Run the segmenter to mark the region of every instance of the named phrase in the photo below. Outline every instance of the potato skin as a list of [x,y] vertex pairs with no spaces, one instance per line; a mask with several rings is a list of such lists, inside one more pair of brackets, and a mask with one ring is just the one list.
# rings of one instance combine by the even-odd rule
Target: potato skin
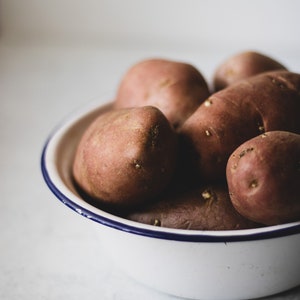
[[141,106],[149,105],[157,107],[163,112],[174,128],[177,128],[210,94],[207,83],[201,73],[193,66],[186,63],[163,59],[148,59],[137,63],[129,69],[122,79],[118,88],[116,99],[114,104],[115,108],[119,108]]
[[73,165],[73,173],[75,181],[86,194],[102,203],[117,207],[125,207],[140,204],[145,202],[165,189],[172,177],[176,163],[177,153],[177,138],[174,131],[161,111],[154,107],[148,106],[146,107],[112,110],[101,115],[95,119],[85,132],[78,146]]
[[125,217],[129,219],[146,224],[170,228],[197,230],[234,230],[259,227],[260,225],[241,216],[233,207],[229,197],[227,186],[222,184],[207,185],[184,191],[170,193],[166,195],[156,203],[153,203],[138,210],[132,212]]
[[288,70],[281,63],[266,55],[253,51],[245,51],[237,54],[231,57],[226,60],[216,69],[213,80],[214,91],[218,91],[240,80],[245,79],[250,77],[267,71],[282,70]]
[[267,225],[272,225],[284,223],[292,221],[300,220],[300,135],[283,131],[267,132],[246,142],[236,149],[230,157],[227,166],[227,179],[231,200],[234,206],[243,216],[257,222]]
[[227,161],[231,153],[241,144],[247,140],[267,131],[280,130],[288,131],[300,134],[300,74],[283,71],[274,71],[257,75],[232,85],[210,96],[186,121],[179,130],[180,138],[181,157],[183,172],[188,173],[192,172],[197,179],[204,180],[218,180],[225,178]]

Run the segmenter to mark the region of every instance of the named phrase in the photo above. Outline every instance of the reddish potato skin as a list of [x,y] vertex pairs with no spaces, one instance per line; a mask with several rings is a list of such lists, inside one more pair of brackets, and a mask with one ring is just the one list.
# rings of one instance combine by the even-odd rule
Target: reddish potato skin
[[132,212],[125,217],[128,219],[142,223],[161,227],[194,230],[234,230],[259,227],[260,225],[241,216],[233,207],[229,197],[227,186],[222,184],[207,185],[189,190],[173,192],[166,195],[156,203],[153,203],[138,210]]
[[219,180],[225,178],[227,161],[231,153],[240,145],[247,140],[267,131],[280,130],[288,131],[300,134],[300,74],[283,71],[274,71],[261,74],[239,82],[211,95],[186,121],[178,131],[180,136],[181,159],[183,172],[194,174],[194,177],[204,181]]
[[163,59],[148,59],[137,63],[129,69],[122,79],[119,85],[114,105],[115,108],[119,108],[141,106],[149,105],[157,107],[163,112],[174,128],[177,128],[210,94],[208,86],[202,74],[193,66],[186,63]]
[[280,63],[272,58],[263,54],[253,51],[248,51],[239,53],[231,57],[225,61],[217,68],[215,72],[213,81],[214,91],[218,91],[240,80],[245,79],[250,77],[267,71],[282,70],[287,70],[285,66]]
[[271,131],[263,134],[247,141],[235,150],[228,160],[227,169],[227,179],[231,201],[238,212],[247,218],[266,225],[272,225],[284,223],[292,221],[300,220],[300,135],[283,131]]
[[176,165],[177,147],[177,138],[174,131],[165,116],[155,107],[148,106],[146,107],[112,110],[101,115],[95,119],[85,132],[78,146],[73,165],[73,173],[76,184],[88,195],[103,204],[118,207],[127,207],[142,204],[165,189],[172,177]]

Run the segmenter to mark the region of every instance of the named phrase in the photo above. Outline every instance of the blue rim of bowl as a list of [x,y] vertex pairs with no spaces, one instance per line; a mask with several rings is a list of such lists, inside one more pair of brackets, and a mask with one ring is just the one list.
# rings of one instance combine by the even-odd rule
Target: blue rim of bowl
[[[41,161],[41,171],[45,182],[50,190],[62,203],[82,216],[108,227],[125,232],[153,238],[190,242],[216,242],[223,243],[259,240],[283,237],[300,233],[300,222],[295,222],[281,225],[269,226],[251,229],[231,230],[215,231],[207,230],[207,231],[166,228],[143,224],[128,220],[111,214],[94,207],[91,209],[84,207],[74,201],[72,191],[69,197],[60,190],[53,175],[47,168],[47,158],[49,145],[56,135],[65,125],[69,120],[68,118],[56,126],[46,141],[42,150]],[[86,109],[85,113],[91,112],[90,109]],[[77,120],[73,117],[73,121],[71,120],[70,124]],[[88,208],[92,206],[86,203]],[[80,114],[81,118],[85,114]],[[90,107],[95,108],[94,104]]]

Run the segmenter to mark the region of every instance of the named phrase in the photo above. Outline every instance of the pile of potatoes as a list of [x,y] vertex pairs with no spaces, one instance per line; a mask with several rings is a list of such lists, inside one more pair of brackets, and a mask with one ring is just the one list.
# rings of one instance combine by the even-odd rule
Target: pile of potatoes
[[288,71],[281,63],[261,53],[246,51],[231,57],[216,69],[211,88],[198,69],[187,63],[163,59],[149,59],[138,62],[127,71],[119,84],[111,110],[98,116],[85,131],[77,147],[73,165],[73,176],[77,187],[86,200],[101,208],[135,221],[163,227],[199,230],[227,230],[253,228],[300,220],[300,74]]

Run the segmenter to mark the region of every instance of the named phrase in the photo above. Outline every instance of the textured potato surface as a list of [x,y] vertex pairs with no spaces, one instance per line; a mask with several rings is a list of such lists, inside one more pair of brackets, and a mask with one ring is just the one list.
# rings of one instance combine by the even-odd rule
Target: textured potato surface
[[227,171],[227,180],[231,199],[234,206],[241,214],[247,218],[260,223],[268,225],[273,225],[293,221],[300,220],[300,135],[282,131],[272,131],[263,134],[247,141],[235,150],[228,160]]
[[179,130],[181,137],[182,158],[183,164],[204,180],[216,180],[221,178],[225,178],[225,173],[227,161],[231,153],[241,144],[247,140],[267,131],[278,130],[288,131],[300,134],[300,74],[283,71],[275,71],[261,74],[239,82],[211,95],[186,121]]
[[162,199],[157,202],[135,211],[127,216],[128,219],[147,224],[164,227],[173,228],[195,230],[232,230],[259,227],[257,223],[248,220],[240,215],[233,207],[229,197],[227,186],[219,184],[220,185],[207,185],[199,187],[186,191],[167,195]]
[[74,161],[73,170],[74,177],[77,183],[87,194],[101,202],[123,206],[128,206],[141,203],[156,195],[164,189],[172,178],[176,163],[177,148],[177,140],[174,132],[164,115],[155,107],[147,106],[147,107],[113,110],[99,116],[86,131],[79,144]]
[[122,79],[118,88],[114,107],[119,108],[150,105],[159,108],[164,114],[173,126],[177,128],[209,95],[209,91],[207,83],[201,73],[193,66],[189,64],[181,62],[163,59],[148,59],[137,63],[129,69]]
[[206,80],[195,66],[184,62],[158,58],[142,60],[130,67],[121,79],[109,111],[98,116],[85,131],[79,143],[75,156],[72,172],[78,192],[91,204],[110,212],[137,222],[164,227],[195,230],[228,230],[252,228],[300,220],[300,74],[288,71],[282,64],[270,57],[257,52],[247,51],[231,57],[216,69],[212,84],[216,91],[211,95]]
[[272,58],[261,53],[253,51],[246,51],[237,54],[229,58],[222,63],[216,70],[214,76],[213,83],[214,87],[214,91],[220,90],[240,80],[245,79],[250,77],[267,71],[280,70],[286,70],[286,67],[279,62]]

